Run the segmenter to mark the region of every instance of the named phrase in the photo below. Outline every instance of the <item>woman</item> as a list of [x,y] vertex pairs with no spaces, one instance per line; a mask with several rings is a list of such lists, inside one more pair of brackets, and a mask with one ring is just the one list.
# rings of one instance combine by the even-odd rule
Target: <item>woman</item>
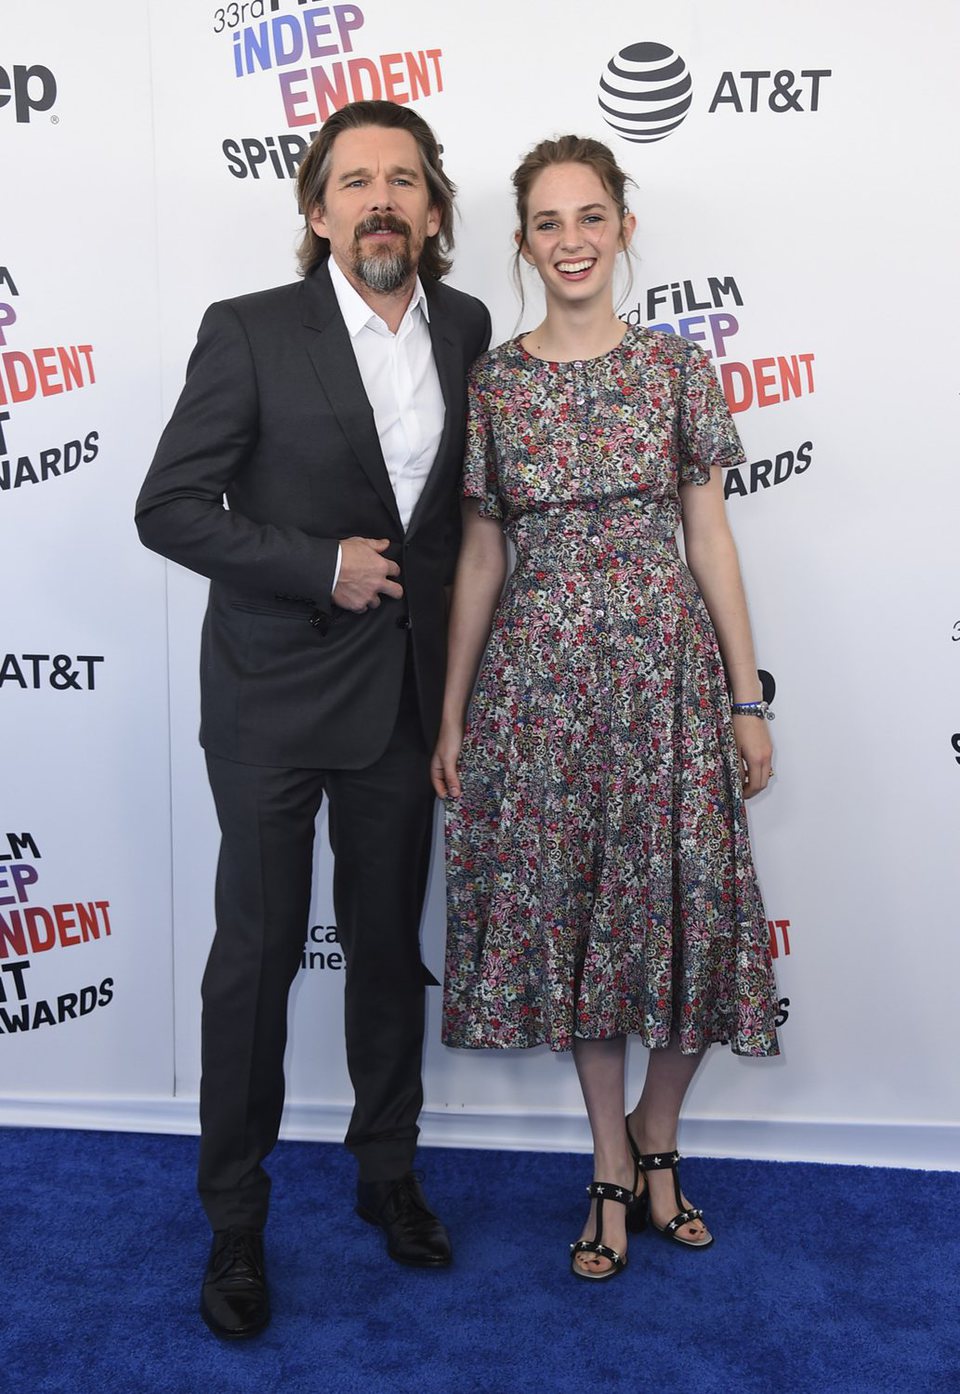
[[[743,462],[743,454],[707,355],[682,338],[625,326],[613,310],[613,272],[636,227],[625,205],[626,177],[604,144],[571,136],[538,145],[515,171],[518,257],[537,270],[545,289],[546,315],[539,327],[482,357],[471,372],[463,540],[454,589],[443,722],[432,766],[434,787],[447,802],[448,934],[443,1039],[455,1047],[572,1046],[593,1136],[594,1168],[590,1214],[570,1257],[573,1273],[592,1280],[612,1278],[626,1266],[626,1233],[651,1225],[675,1243],[705,1249],[713,1238],[680,1189],[675,1141],[681,1103],[707,1045],[719,1041],[748,1056],[776,1054],[775,995],[765,917],[752,865],[743,801],[763,789],[771,776],[771,748],[735,548],[725,519],[721,467]],[[624,1061],[628,1034],[651,1048],[644,1090],[624,1126]],[[516,566],[502,600],[507,535],[516,547]],[[682,522],[687,563],[679,559],[675,535]]]

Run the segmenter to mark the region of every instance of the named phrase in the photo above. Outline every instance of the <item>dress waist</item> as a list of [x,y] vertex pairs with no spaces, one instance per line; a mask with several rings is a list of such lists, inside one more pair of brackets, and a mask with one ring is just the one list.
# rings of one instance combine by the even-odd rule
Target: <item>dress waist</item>
[[517,569],[543,566],[590,570],[631,562],[652,554],[678,556],[676,534],[681,519],[678,500],[632,496],[558,503],[529,510],[511,518],[509,533],[517,552]]

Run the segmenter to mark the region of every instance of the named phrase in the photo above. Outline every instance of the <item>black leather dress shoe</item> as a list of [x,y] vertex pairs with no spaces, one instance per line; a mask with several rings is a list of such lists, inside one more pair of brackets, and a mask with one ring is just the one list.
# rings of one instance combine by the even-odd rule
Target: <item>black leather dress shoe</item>
[[356,1213],[367,1222],[381,1227],[387,1234],[387,1250],[390,1257],[399,1263],[422,1267],[438,1267],[450,1265],[452,1253],[449,1237],[445,1228],[429,1208],[417,1177],[411,1172],[396,1180],[383,1182],[358,1182]]
[[225,1339],[235,1339],[253,1336],[266,1326],[270,1317],[268,1293],[265,1274],[262,1236],[259,1231],[237,1228],[229,1228],[214,1233],[202,1289],[200,1308],[201,1314],[208,1327],[218,1336]]

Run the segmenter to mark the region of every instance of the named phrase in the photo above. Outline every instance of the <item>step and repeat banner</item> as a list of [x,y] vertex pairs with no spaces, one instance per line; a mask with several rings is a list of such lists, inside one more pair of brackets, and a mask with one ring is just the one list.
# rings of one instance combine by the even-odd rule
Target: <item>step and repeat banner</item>
[[[0,224],[0,732],[0,1122],[193,1129],[199,1073],[199,983],[211,934],[216,828],[198,743],[197,655],[206,584],[138,547],[132,503],[179,388],[203,309],[213,300],[293,280],[300,222],[291,181],[309,141],[330,112],[361,96],[413,103],[436,130],[460,198],[454,283],[488,302],[497,342],[538,322],[536,279],[526,279],[524,313],[512,281],[511,170],[538,139],[571,131],[605,139],[634,181],[635,251],[620,285],[623,318],[699,342],[711,355],[750,461],[726,475],[727,510],[739,545],[776,749],[777,780],[749,809],[780,992],[781,1058],[751,1062],[714,1049],[691,1090],[685,1143],[705,1152],[960,1166],[960,1084],[955,1070],[960,739],[958,370],[951,332],[958,308],[954,66],[958,21],[950,0],[871,6],[870,19],[822,0],[693,0],[593,5],[493,2],[475,16],[433,0],[324,5],[287,0],[103,0],[96,12],[58,0],[5,17],[0,31],[0,138],[6,215]],[[587,1147],[572,1061],[543,1051],[470,1054],[441,1047],[437,990],[429,1004],[424,1140],[482,1145]],[[291,1009],[287,1134],[341,1137],[351,1098],[342,1049],[343,960],[330,896],[330,855],[321,818],[313,905]],[[442,865],[436,856],[424,926],[425,961],[440,976],[444,929]],[[642,1083],[644,1051],[630,1054],[631,1083]]]
[[170,812],[164,576],[144,561],[129,522],[139,469],[160,424],[158,285],[147,13],[136,6],[111,5],[108,23],[92,25],[86,7],[65,5],[6,7],[0,27],[0,161],[5,206],[0,228],[0,1039],[0,1117],[27,1117],[61,1099],[164,1101],[173,1088]]

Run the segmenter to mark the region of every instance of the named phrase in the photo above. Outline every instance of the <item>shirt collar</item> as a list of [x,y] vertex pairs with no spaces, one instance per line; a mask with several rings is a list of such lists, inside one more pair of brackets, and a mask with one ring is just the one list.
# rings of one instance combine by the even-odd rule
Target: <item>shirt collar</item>
[[[363,328],[370,326],[378,332],[387,332],[384,321],[363,299],[342,271],[331,254],[328,258],[328,268],[332,284],[344,322],[351,339],[355,338]],[[429,306],[419,275],[416,279],[412,297],[404,316],[404,320],[413,316],[418,306],[425,320],[429,322]]]

